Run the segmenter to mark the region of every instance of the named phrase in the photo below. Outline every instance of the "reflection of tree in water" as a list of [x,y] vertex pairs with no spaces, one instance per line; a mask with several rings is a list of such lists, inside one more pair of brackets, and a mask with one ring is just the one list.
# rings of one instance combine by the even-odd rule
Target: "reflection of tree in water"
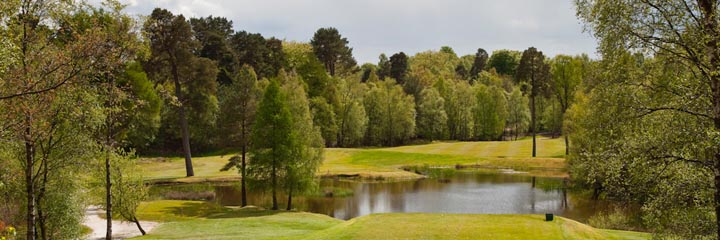
[[[297,210],[324,214],[342,219],[346,219],[377,212],[406,212],[410,211],[464,213],[553,213],[582,221],[597,212],[609,209],[609,203],[605,201],[589,201],[586,196],[580,196],[565,189],[563,179],[536,177],[535,188],[532,188],[532,177],[523,175],[476,172],[463,170],[458,172],[445,182],[434,179],[424,179],[400,182],[352,182],[335,179],[323,179],[320,184],[320,195],[311,197],[305,196],[294,198],[294,205]],[[236,206],[240,204],[240,188],[234,184],[196,184],[194,185],[153,187],[150,193],[160,197],[163,191],[214,192],[216,197],[213,201],[220,204]],[[250,191],[248,195],[249,204],[267,208],[271,206],[271,195],[263,192]],[[353,191],[353,195],[346,197],[322,197],[323,189],[349,189]],[[285,205],[286,198],[285,194],[279,193],[279,204]]]

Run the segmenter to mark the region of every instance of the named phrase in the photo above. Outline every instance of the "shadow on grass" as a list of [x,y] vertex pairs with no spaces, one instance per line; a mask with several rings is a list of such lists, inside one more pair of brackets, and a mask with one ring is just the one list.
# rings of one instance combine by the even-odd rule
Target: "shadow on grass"
[[180,205],[168,208],[169,213],[180,217],[201,218],[215,219],[222,218],[241,218],[267,216],[282,213],[285,211],[280,211],[266,210],[254,207],[239,208],[237,209],[227,208],[213,203],[203,202],[185,202]]

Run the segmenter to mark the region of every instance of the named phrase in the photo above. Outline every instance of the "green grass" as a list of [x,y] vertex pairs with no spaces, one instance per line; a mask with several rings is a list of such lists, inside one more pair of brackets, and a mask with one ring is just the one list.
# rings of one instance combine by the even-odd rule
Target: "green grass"
[[649,235],[644,233],[600,230],[565,218],[558,218],[551,222],[544,221],[544,216],[538,215],[510,215],[454,214],[402,213],[390,213],[386,214],[374,214],[353,219],[328,229],[314,233],[305,239],[536,239],[540,240],[545,239],[648,239]]
[[299,212],[271,211],[254,208],[232,209],[205,202],[189,201],[155,201],[143,204],[139,210],[139,219],[165,222],[147,235],[136,239],[594,239],[598,240],[631,239],[649,239],[649,235],[644,233],[596,229],[568,219],[558,217],[552,222],[545,222],[542,215],[503,215],[457,214],[403,213],[374,214],[345,221],[334,219],[324,215]]
[[255,208],[231,209],[207,202],[195,201],[179,201],[163,200],[144,203],[139,208],[139,220],[165,222],[151,231],[148,235],[140,237],[135,239],[266,239],[295,238],[329,228],[343,222],[325,215],[300,212],[272,211]]
[[[392,179],[415,178],[422,177],[416,174],[399,170],[401,166],[418,165],[477,165],[490,168],[509,168],[530,172],[535,175],[552,176],[565,176],[564,143],[562,138],[551,139],[542,137],[537,140],[538,157],[531,159],[532,138],[525,138],[517,141],[465,142],[436,142],[428,144],[385,148],[359,149],[337,148],[326,149],[324,161],[319,171],[319,175],[355,175],[362,178],[375,179]],[[198,182],[209,181],[236,180],[238,176],[237,171],[233,170],[222,172],[218,170],[226,164],[232,154],[192,158],[196,176],[189,178],[185,177],[184,159],[178,157],[164,158],[144,159],[142,163],[147,179],[154,181]]]
[[396,147],[389,148],[361,149],[330,148],[326,150],[325,160],[319,171],[321,175],[335,175],[339,174],[352,175],[368,178],[407,178],[418,177],[414,174],[398,170],[402,166],[435,165],[449,166],[456,165],[476,165],[491,168],[511,168],[516,170],[529,171],[535,175],[552,176],[565,176],[564,143],[562,139],[538,138],[538,157],[531,158],[532,138],[526,138],[516,141],[490,142],[437,142],[428,144]]

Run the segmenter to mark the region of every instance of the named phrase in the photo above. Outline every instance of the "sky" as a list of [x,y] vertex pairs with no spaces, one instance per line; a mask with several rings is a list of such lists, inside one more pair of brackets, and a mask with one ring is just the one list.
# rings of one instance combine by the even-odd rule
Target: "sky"
[[120,0],[128,6],[126,10],[130,14],[149,15],[154,8],[159,7],[187,17],[223,16],[233,21],[235,30],[261,33],[263,36],[295,41],[309,42],[316,29],[324,27],[335,27],[348,39],[358,63],[376,63],[381,52],[389,55],[402,51],[409,55],[428,50],[438,50],[442,46],[451,46],[459,56],[475,53],[479,47],[489,52],[500,49],[522,50],[534,46],[549,56],[587,53],[592,57],[596,56],[596,40],[588,33],[583,31],[583,24],[576,18],[573,0]]

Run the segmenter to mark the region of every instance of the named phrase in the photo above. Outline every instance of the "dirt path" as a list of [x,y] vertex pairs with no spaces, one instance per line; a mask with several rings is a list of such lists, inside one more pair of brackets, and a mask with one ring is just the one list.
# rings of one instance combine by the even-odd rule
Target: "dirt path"
[[[92,229],[92,233],[86,236],[87,240],[105,239],[106,229],[106,220],[99,216],[106,213],[103,210],[96,206],[92,206],[86,209],[85,217],[82,223]],[[113,239],[123,239],[142,235],[135,224],[130,222],[123,222],[114,220],[112,221],[113,227]],[[159,224],[157,222],[141,221],[141,225],[146,232],[149,232]]]

